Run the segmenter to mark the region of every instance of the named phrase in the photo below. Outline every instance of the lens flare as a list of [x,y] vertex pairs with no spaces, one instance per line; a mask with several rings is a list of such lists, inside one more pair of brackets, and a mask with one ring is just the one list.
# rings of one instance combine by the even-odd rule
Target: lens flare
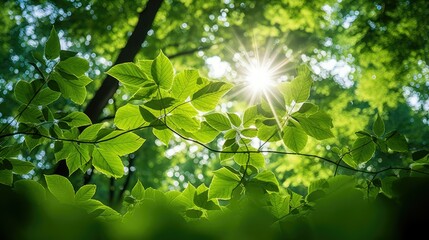
[[248,85],[253,92],[253,93],[257,93],[262,91],[266,91],[269,87],[273,85],[273,81],[272,74],[269,68],[264,66],[255,66],[248,70],[248,71],[247,75],[245,79]]

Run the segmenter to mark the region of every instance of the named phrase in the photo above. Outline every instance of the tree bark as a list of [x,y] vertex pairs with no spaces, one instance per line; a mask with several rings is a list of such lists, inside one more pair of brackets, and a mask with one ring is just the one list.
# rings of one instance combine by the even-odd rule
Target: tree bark
[[[114,64],[114,65],[126,62],[132,62],[140,49],[147,36],[147,33],[152,26],[156,15],[164,0],[149,0],[146,5],[145,9],[139,14],[138,22],[134,29],[125,46],[121,50]],[[98,120],[109,99],[112,98],[118,87],[118,81],[114,78],[108,75],[104,80],[102,84],[88,104],[84,112],[85,112],[92,121],[94,123],[98,122]]]

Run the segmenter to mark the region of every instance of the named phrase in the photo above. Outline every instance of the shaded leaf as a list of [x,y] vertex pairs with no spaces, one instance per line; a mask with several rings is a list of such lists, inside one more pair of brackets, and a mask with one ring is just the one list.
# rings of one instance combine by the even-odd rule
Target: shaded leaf
[[373,130],[374,134],[378,136],[379,137],[383,135],[385,131],[385,127],[384,122],[381,118],[379,114],[377,114],[377,117],[373,124]]
[[408,151],[408,145],[407,141],[403,135],[396,131],[393,132],[388,134],[386,138],[387,146],[394,151],[400,152],[404,152]]
[[358,164],[364,163],[371,159],[375,152],[376,147],[375,144],[370,137],[362,137],[358,139],[357,138],[352,147],[351,155],[352,155],[354,161]]
[[69,126],[74,127],[79,127],[88,125],[92,124],[91,120],[89,118],[85,113],[81,112],[73,112],[62,118],[60,119],[63,121],[67,122]]
[[54,27],[52,27],[49,38],[45,44],[44,54],[47,59],[51,60],[56,58],[59,57],[60,53],[60,42],[56,31]]

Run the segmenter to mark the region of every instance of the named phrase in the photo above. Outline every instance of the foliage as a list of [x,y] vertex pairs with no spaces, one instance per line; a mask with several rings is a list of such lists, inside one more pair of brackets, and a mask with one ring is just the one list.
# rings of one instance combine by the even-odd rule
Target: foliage
[[[114,239],[136,237],[163,239],[174,236],[180,239],[194,238],[233,239],[237,238],[252,239],[290,237],[306,234],[306,238],[314,238],[321,232],[323,238],[369,238],[392,237],[391,232],[373,229],[376,223],[390,228],[400,219],[386,220],[388,214],[377,208],[378,204],[386,202],[393,205],[410,203],[417,195],[408,196],[410,185],[427,186],[428,151],[422,149],[411,154],[415,163],[372,170],[359,167],[376,157],[388,159],[391,155],[408,157],[411,153],[405,136],[396,130],[386,133],[386,125],[380,114],[375,114],[371,131],[363,130],[356,132],[357,137],[353,142],[331,150],[336,154],[329,158],[304,151],[309,141],[327,140],[335,137],[332,117],[310,99],[313,82],[312,72],[306,64],[298,67],[296,77],[272,87],[270,96],[240,112],[221,112],[216,107],[226,94],[236,88],[231,82],[210,80],[201,76],[197,70],[186,70],[176,73],[168,57],[161,51],[154,60],[143,60],[115,65],[107,73],[118,80],[130,96],[129,100],[117,110],[113,121],[115,126],[102,123],[94,123],[81,111],[56,111],[55,102],[65,99],[81,105],[87,96],[86,86],[93,81],[85,74],[89,68],[88,62],[76,53],[62,49],[57,32],[53,27],[45,45],[44,52],[32,65],[40,77],[31,81],[20,80],[14,86],[14,97],[20,104],[14,118],[1,126],[0,182],[4,193],[8,196],[4,201],[9,205],[16,198],[31,201],[29,209],[40,207],[44,218],[52,220],[53,214],[58,209],[67,216],[86,220],[89,227],[100,224],[107,237]],[[53,149],[55,161],[65,160],[70,175],[95,170],[112,180],[124,176],[124,159],[140,149],[147,139],[150,130],[153,134],[151,141],[157,139],[166,145],[177,138],[195,144],[218,155],[209,155],[221,165],[214,173],[209,185],[202,184],[195,186],[189,182],[183,191],[163,191],[148,187],[138,181],[119,206],[109,206],[93,198],[98,186],[91,184],[79,186],[63,176],[47,173],[41,181],[22,180],[35,166],[21,157],[40,145],[50,144]],[[267,166],[267,153],[276,156],[296,156],[327,162],[335,167],[334,176],[311,183],[306,194],[301,195],[280,185],[275,172]],[[355,223],[337,222],[348,216],[354,217]],[[339,167],[355,174],[337,175]],[[285,150],[268,148],[277,144],[285,145]],[[253,143],[257,140],[263,143],[258,146]],[[363,227],[369,227],[367,231],[358,231]],[[389,211],[395,208],[382,205]],[[326,229],[320,229],[327,220]],[[116,226],[107,231],[111,223]],[[41,230],[48,227],[42,223]],[[220,148],[215,147],[220,142]]]

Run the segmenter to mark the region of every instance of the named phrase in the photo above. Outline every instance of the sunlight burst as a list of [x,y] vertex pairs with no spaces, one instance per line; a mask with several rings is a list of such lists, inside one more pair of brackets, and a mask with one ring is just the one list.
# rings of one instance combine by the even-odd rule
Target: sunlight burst
[[254,93],[267,90],[269,87],[273,85],[272,73],[268,67],[260,66],[255,66],[248,70],[248,72],[246,78],[245,78],[249,86]]

